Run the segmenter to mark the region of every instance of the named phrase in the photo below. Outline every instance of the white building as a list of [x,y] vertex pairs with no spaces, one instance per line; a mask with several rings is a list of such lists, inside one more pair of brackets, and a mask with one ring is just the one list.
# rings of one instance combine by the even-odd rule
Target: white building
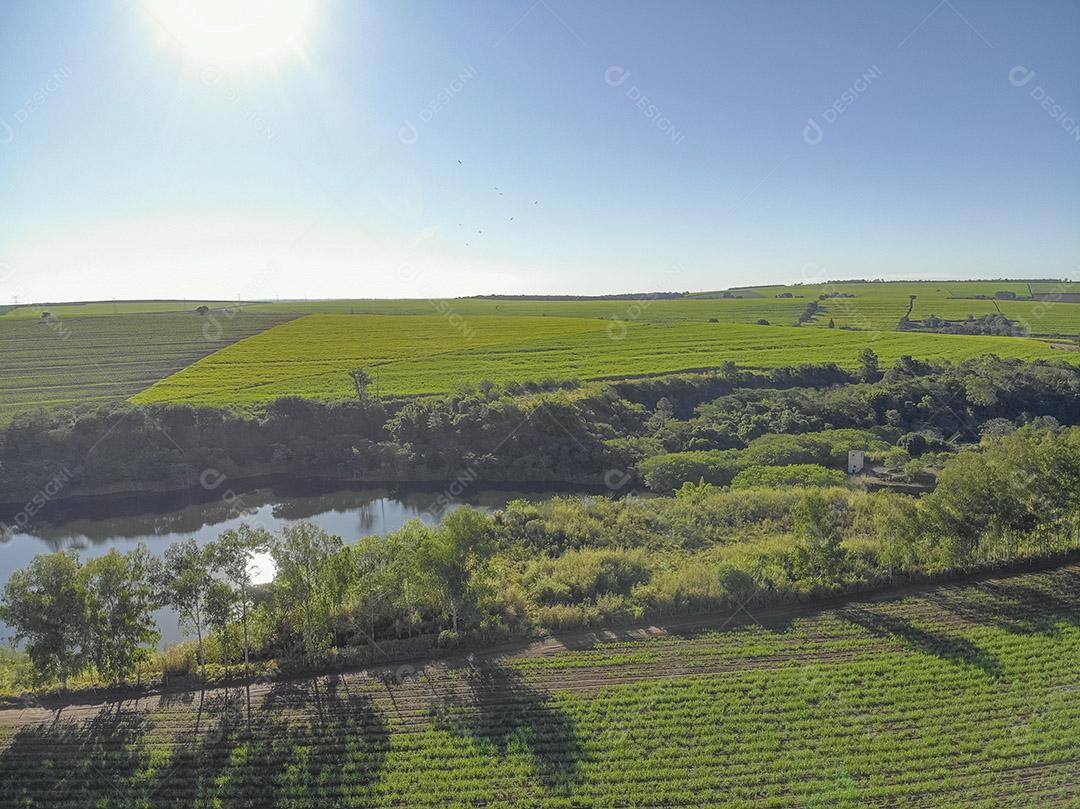
[[848,454],[848,474],[856,474],[862,471],[864,467],[865,455],[864,450],[850,450]]

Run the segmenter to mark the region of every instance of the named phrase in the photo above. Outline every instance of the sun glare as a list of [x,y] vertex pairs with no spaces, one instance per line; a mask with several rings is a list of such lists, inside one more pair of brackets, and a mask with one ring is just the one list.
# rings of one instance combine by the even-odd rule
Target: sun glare
[[144,0],[146,10],[170,41],[192,59],[219,68],[256,68],[270,66],[291,57],[304,58],[304,47],[314,20],[315,0]]

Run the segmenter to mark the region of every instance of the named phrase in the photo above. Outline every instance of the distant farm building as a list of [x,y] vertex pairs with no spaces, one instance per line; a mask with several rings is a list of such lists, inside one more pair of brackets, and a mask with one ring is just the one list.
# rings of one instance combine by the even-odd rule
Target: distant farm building
[[862,471],[864,467],[865,457],[865,452],[862,450],[850,450],[848,454],[848,462],[847,466],[849,474],[856,474]]

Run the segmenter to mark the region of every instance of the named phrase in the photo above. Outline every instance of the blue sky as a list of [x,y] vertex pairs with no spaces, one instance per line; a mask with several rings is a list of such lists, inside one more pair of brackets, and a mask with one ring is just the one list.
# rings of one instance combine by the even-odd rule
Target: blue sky
[[[352,2],[312,0],[311,24],[288,53],[269,64],[226,61],[190,48],[144,0],[105,0],[95,3],[7,0],[0,9],[0,302],[146,297],[328,297],[695,290],[809,278],[1080,277],[1080,4],[1073,2],[573,2]],[[240,9],[266,0],[214,0],[206,7]]]

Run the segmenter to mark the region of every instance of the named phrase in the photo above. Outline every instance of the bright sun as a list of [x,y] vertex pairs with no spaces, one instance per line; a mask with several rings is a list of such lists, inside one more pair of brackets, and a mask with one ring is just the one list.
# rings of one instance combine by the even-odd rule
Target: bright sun
[[168,38],[191,58],[209,65],[221,68],[254,68],[270,66],[292,56],[303,58],[305,44],[315,16],[315,0],[143,0],[146,10]]

